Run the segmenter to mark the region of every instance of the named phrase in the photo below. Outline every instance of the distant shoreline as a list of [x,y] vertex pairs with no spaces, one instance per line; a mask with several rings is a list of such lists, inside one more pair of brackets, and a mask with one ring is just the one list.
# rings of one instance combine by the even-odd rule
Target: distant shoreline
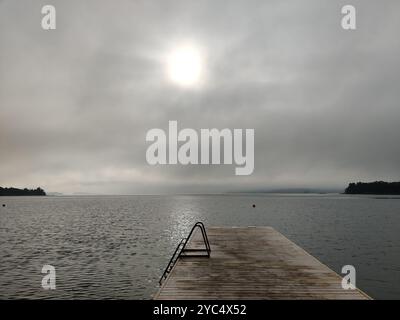
[[394,182],[377,181],[373,182],[364,183],[366,182],[350,183],[349,185],[345,190],[344,194],[350,194],[381,195],[400,195],[400,182]]
[[45,191],[39,187],[36,189],[28,189],[26,188],[22,189],[10,187],[11,188],[6,188],[0,187],[0,196],[45,196],[47,195]]

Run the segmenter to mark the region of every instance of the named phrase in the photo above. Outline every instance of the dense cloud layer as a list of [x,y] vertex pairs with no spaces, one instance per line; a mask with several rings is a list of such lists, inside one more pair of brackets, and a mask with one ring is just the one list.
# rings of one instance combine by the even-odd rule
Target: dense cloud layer
[[[342,1],[321,0],[305,1],[138,1],[3,1],[0,5],[0,186],[41,186],[49,191],[107,193],[216,192],[291,187],[341,187],[354,180],[400,180],[399,109],[400,5],[399,1],[350,1],[357,7],[357,31],[344,31],[340,25]],[[169,120],[177,120],[181,128],[255,128],[255,171],[250,177],[234,176],[234,166],[148,166],[145,157],[147,131],[153,128],[167,129]],[[184,89],[171,83],[166,76],[164,59],[169,50],[183,41],[195,42],[205,52],[207,81],[201,89]],[[52,3],[57,8],[57,29],[52,31],[41,30],[41,6]]]

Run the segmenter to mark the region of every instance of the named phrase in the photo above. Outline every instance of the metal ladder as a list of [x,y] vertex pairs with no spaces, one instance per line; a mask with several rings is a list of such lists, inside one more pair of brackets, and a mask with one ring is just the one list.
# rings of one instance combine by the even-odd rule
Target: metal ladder
[[[204,224],[201,222],[196,222],[189,233],[188,237],[181,239],[172,256],[170,260],[159,281],[160,286],[165,278],[166,279],[169,274],[173,268],[179,257],[210,257],[211,250]],[[202,234],[202,237],[204,242],[205,248],[199,249],[190,249],[186,247],[193,233],[196,228],[199,228]]]

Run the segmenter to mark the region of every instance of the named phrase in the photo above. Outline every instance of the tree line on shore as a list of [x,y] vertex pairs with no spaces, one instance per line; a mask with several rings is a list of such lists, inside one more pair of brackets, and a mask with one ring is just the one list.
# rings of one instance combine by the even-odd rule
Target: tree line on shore
[[28,188],[21,189],[10,187],[12,188],[6,188],[0,187],[0,196],[46,196],[46,192],[41,188],[39,187],[35,189],[26,189]]
[[350,183],[345,190],[345,194],[375,194],[396,195],[400,195],[400,182],[392,182],[378,181],[373,182],[365,183],[364,182]]

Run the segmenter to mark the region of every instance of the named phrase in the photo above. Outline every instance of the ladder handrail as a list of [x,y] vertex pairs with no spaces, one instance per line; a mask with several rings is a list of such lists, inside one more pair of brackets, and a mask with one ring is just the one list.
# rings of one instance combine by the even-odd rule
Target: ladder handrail
[[[181,239],[172,256],[170,260],[159,281],[160,286],[163,281],[171,271],[175,264],[178,259],[181,255],[185,257],[210,257],[211,249],[208,238],[205,228],[204,224],[201,222],[196,222],[189,233],[188,237]],[[205,246],[205,249],[186,249],[186,246],[193,233],[196,228],[200,228]],[[206,251],[208,255],[186,255],[185,252],[194,251]]]
[[[185,239],[184,237],[178,244],[172,256],[159,281],[159,284],[161,284],[163,279],[166,278],[167,275],[170,271],[175,263],[173,262],[174,260],[174,258],[182,244],[184,243]],[[180,253],[183,250],[181,249],[177,257],[179,257]]]
[[[205,246],[206,248],[208,258],[210,255],[211,250],[207,234],[205,228],[204,224],[201,222],[196,222],[194,226],[192,228],[186,240],[183,248],[182,251],[184,250],[188,242],[194,231],[197,227],[200,228]],[[205,250],[199,249],[200,251],[204,251]]]

